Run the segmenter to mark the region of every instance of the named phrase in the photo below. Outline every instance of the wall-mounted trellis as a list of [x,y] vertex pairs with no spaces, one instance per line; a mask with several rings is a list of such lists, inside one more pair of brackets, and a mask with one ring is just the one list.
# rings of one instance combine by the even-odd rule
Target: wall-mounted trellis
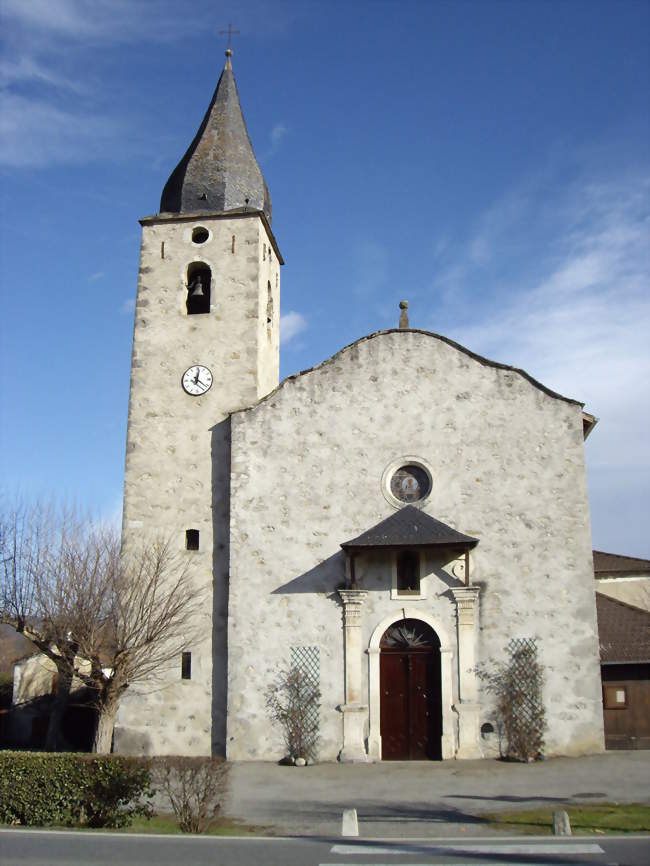
[[522,760],[538,759],[543,753],[546,723],[543,699],[543,668],[539,661],[536,638],[518,638],[510,640],[505,649],[507,661],[489,662],[479,665],[475,670],[486,691],[494,695],[500,746],[505,756]]
[[535,638],[512,638],[507,645],[509,660],[503,672],[505,680],[499,698],[499,702],[507,740],[509,754],[524,759],[536,758],[543,752],[544,732],[546,726],[542,690],[542,668],[538,659],[538,646]]
[[318,686],[320,682],[320,650],[318,646],[291,646],[290,666],[298,669],[315,684]]
[[[292,669],[300,671],[310,686],[320,694],[320,648],[316,646],[292,646],[290,652],[290,664]],[[313,733],[314,744],[310,749],[310,754],[305,756],[315,760],[317,756],[317,738],[320,727],[320,705],[318,701],[310,701],[305,705],[304,720],[306,730]]]

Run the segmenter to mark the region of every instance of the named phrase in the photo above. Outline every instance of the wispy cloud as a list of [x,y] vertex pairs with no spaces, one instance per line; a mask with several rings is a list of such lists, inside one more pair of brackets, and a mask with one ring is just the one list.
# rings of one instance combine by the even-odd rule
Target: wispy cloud
[[134,298],[131,298],[124,300],[120,308],[120,312],[125,315],[133,313],[135,309],[135,305],[136,303]]
[[279,122],[273,126],[270,136],[272,148],[277,149],[285,138],[288,132],[288,128],[283,123]]
[[290,311],[280,316],[280,337],[281,345],[285,345],[292,341],[296,337],[307,329],[308,325],[306,318],[301,313],[294,311]]
[[[540,223],[550,202],[543,203],[541,215],[533,195],[519,205],[517,226],[509,219],[491,219],[489,255],[506,258],[512,247],[521,249],[520,263],[510,274],[502,267],[496,279],[480,256],[481,267],[467,265],[468,258],[458,251],[465,264],[460,272],[464,287],[477,294],[482,282],[487,292],[477,313],[460,302],[455,311],[455,332],[483,351],[502,360],[528,366],[531,373],[545,379],[546,384],[597,403],[622,398],[620,386],[621,365],[630,364],[641,373],[650,362],[646,336],[650,317],[650,255],[649,174],[607,181],[575,183],[555,203],[556,227],[551,234]],[[469,249],[484,245],[484,235],[479,232],[468,240]],[[449,269],[458,278],[460,262],[452,262]]]
[[86,162],[109,156],[119,150],[118,145],[123,137],[123,129],[120,121],[58,107],[43,101],[4,92],[0,94],[0,163],[14,167],[36,167],[54,163]]
[[99,271],[92,274],[88,278],[90,282],[95,282],[104,278],[105,276],[105,272],[101,271]]
[[81,81],[70,78],[32,57],[24,54],[12,59],[6,58],[0,61],[0,88],[6,88],[12,85],[30,82],[35,82],[55,88],[66,89],[76,93],[86,92],[86,87]]
[[[167,0],[27,0],[2,0],[0,7],[3,18],[15,26],[22,27],[36,33],[46,33],[67,39],[89,39],[100,42],[130,42],[143,39],[149,41],[177,38],[179,34],[190,29],[191,24],[185,17],[179,14],[177,5]],[[207,10],[202,10],[204,19]]]
[[[534,184],[506,196],[479,219],[474,233],[446,254],[446,268],[434,278],[434,291],[441,303],[429,323],[434,330],[441,330],[481,354],[522,368],[551,388],[585,403],[602,421],[586,447],[596,514],[611,514],[612,501],[636,501],[638,479],[650,470],[648,435],[650,427],[650,215],[648,199],[650,172],[639,171],[614,178],[582,177],[567,185]],[[607,474],[607,485],[599,482]]]
[[267,147],[260,155],[261,160],[264,161],[275,155],[280,149],[289,131],[287,126],[281,122],[276,122],[271,129],[269,136],[269,143]]
[[[206,0],[195,0],[190,17],[178,0],[0,0],[0,13],[5,39],[0,67],[0,91],[4,91],[0,107],[3,117],[0,163],[13,168],[29,168],[102,159],[127,158],[134,150],[147,149],[150,126],[141,111],[130,116],[128,100],[116,101],[105,72],[107,64],[114,64],[121,48],[138,51],[148,43],[197,45],[197,34],[205,33],[206,44],[218,50],[214,4]],[[302,12],[279,6],[270,12],[261,0],[243,0],[237,8],[243,33],[273,35],[285,31]],[[270,155],[280,147],[288,132],[285,123],[277,122],[270,131]]]
[[166,0],[0,0],[0,15],[7,37],[0,66],[0,164],[14,168],[30,168],[116,158],[126,156],[125,142],[131,143],[138,137],[133,131],[127,132],[130,122],[122,106],[117,105],[104,94],[101,74],[96,70],[98,53],[116,45],[180,39],[208,15],[207,7],[201,7],[191,22],[179,12],[177,4]]

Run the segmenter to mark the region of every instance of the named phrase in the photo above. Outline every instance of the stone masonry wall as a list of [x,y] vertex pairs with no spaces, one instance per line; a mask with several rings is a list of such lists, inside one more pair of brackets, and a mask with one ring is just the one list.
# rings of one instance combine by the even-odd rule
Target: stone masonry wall
[[[256,406],[232,417],[232,442],[227,753],[233,759],[278,758],[284,753],[280,735],[269,723],[264,704],[266,691],[279,666],[288,664],[291,646],[314,645],[320,648],[322,759],[335,759],[341,747],[342,718],[336,707],[344,701],[342,610],[336,591],[344,583],[344,559],[339,546],[394,512],[382,490],[382,473],[400,457],[417,456],[431,469],[434,490],[423,508],[432,516],[481,541],[473,553],[473,581],[481,585],[477,660],[500,659],[510,637],[537,637],[546,674],[545,699],[549,722],[547,754],[575,754],[603,749],[602,718],[591,547],[580,405],[546,393],[516,371],[485,364],[435,335],[413,331],[388,331],[357,342],[314,370],[288,380]],[[421,600],[391,599],[390,567],[370,557],[360,564],[359,587],[370,591],[361,612],[363,647],[380,621],[405,606],[427,611],[450,635],[455,636],[455,610],[449,587],[455,583],[448,567],[428,561]],[[493,720],[487,700],[480,723]],[[363,660],[366,693],[368,664]]]
[[[196,624],[200,638],[186,647],[192,654],[192,679],[181,680],[181,658],[155,681],[130,688],[120,707],[115,733],[116,751],[128,753],[207,755],[225,750],[226,617],[229,531],[230,427],[228,412],[251,404],[278,383],[278,321],[268,339],[266,320],[260,325],[260,311],[267,306],[267,281],[272,281],[275,309],[279,311],[279,262],[268,258],[269,240],[260,217],[252,214],[241,218],[202,216],[198,219],[144,220],[135,322],[126,455],[123,537],[126,546],[161,537],[170,539],[179,557],[190,565],[193,585],[201,600],[201,613]],[[196,260],[210,265],[212,277],[210,313],[187,316],[187,267]],[[209,367],[215,379],[210,391],[198,397],[187,396],[180,385],[183,372],[195,363]],[[185,549],[185,529],[199,529],[201,549],[192,552]],[[192,229],[198,225],[209,229],[209,239],[200,245],[192,241]],[[263,328],[264,346],[259,346]]]

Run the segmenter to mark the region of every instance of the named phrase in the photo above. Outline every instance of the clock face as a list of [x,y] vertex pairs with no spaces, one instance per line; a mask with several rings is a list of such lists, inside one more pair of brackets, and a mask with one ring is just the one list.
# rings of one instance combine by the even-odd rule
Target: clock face
[[212,373],[207,367],[199,365],[195,365],[186,370],[182,377],[182,386],[186,393],[192,396],[199,396],[207,392],[212,385],[213,381]]

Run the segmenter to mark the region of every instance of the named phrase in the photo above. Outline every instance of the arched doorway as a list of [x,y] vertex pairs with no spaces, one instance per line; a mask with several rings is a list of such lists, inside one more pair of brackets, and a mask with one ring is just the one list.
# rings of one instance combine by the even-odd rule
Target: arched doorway
[[416,619],[403,619],[387,627],[380,641],[380,726],[383,760],[440,760],[442,756],[441,740],[442,728],[440,641],[434,630],[428,624]]

